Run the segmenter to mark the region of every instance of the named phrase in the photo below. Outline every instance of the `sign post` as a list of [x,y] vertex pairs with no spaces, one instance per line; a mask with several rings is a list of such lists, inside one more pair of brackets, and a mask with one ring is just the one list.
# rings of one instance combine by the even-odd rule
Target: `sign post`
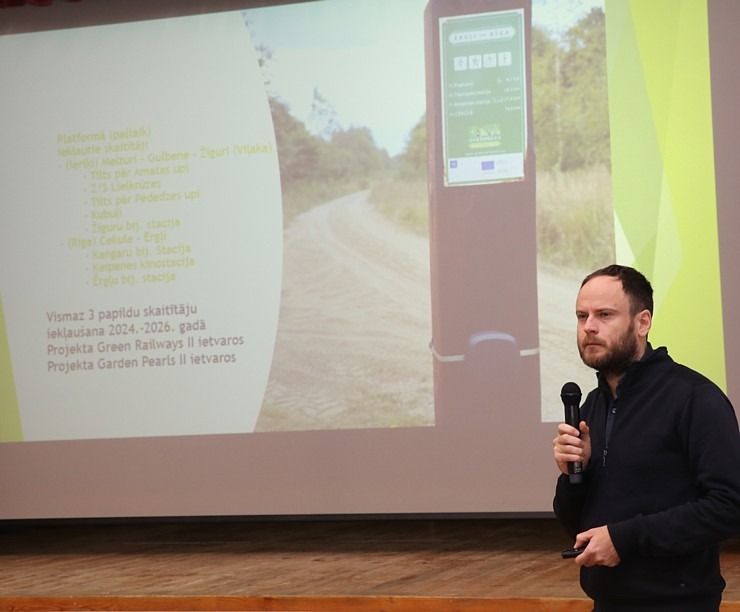
[[425,12],[426,42],[427,120],[432,296],[432,350],[434,357],[435,397],[437,425],[451,427],[465,423],[494,424],[498,412],[513,404],[534,407],[539,418],[540,393],[537,300],[535,177],[531,92],[531,0],[430,0]]

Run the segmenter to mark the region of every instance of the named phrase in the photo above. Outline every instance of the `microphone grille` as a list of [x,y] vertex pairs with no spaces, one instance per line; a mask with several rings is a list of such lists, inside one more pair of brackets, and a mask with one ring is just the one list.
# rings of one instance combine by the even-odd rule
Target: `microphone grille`
[[561,396],[576,396],[581,397],[581,390],[577,383],[573,382],[568,382],[563,385],[561,392]]

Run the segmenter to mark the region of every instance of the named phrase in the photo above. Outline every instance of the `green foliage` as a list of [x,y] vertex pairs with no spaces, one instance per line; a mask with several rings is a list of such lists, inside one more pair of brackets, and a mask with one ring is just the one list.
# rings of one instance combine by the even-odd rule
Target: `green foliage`
[[562,66],[563,112],[563,156],[560,169],[566,170],[610,163],[610,148],[606,70],[605,17],[601,9],[592,9],[590,13],[567,32],[567,49]]
[[605,15],[601,9],[595,8],[567,32],[564,41],[560,42],[541,30],[534,28],[532,38],[532,53],[533,103],[537,161],[538,169],[568,171],[596,165],[610,165],[610,154],[605,37]]
[[366,181],[378,176],[388,168],[390,163],[388,154],[383,150],[378,149],[368,128],[362,127],[360,128],[352,128],[334,133],[327,148],[327,168],[328,176],[340,179],[355,179],[361,177]]
[[429,219],[428,196],[425,169],[424,176],[412,180],[400,176],[374,184],[370,196],[370,201],[384,216],[400,226],[415,234],[425,237],[429,236]]
[[311,134],[303,124],[291,115],[286,104],[276,98],[271,98],[270,103],[278,150],[284,208],[284,222],[288,222],[297,215],[324,201],[355,191],[368,188],[369,183],[389,169],[390,161],[386,152],[377,148],[368,128],[351,128],[347,130],[335,130],[328,141]]
[[544,263],[554,266],[589,270],[597,268],[606,262],[615,260],[613,207],[610,172],[603,165],[566,173],[556,172],[539,172],[537,176],[537,235],[538,255]]
[[284,187],[287,180],[299,182],[315,177],[319,168],[318,139],[310,134],[303,124],[291,115],[287,106],[275,98],[271,98],[270,103],[277,146],[281,179]]
[[560,80],[558,76],[561,50],[557,44],[540,29],[532,28],[532,70],[533,90],[532,94],[536,147],[536,160],[538,169],[548,170],[559,167],[561,157],[561,137],[562,125],[559,101],[560,97]]
[[418,123],[411,131],[406,144],[406,148],[399,161],[399,178],[406,180],[412,180],[425,179],[427,170],[427,148],[426,125],[426,114],[424,114]]

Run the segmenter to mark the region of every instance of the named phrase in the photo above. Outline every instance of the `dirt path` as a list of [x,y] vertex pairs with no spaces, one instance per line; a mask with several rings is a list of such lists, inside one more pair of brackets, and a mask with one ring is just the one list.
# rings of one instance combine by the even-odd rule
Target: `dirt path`
[[257,431],[422,425],[433,424],[433,390],[431,355],[428,346],[431,335],[429,260],[428,240],[400,230],[383,218],[367,201],[367,192],[359,192],[319,206],[295,219],[285,233],[283,291],[274,362]]

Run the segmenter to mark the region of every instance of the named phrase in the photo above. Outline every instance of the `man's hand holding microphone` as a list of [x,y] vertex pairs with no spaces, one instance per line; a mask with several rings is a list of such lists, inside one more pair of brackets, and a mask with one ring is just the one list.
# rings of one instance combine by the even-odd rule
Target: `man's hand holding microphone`
[[[568,475],[571,484],[580,485],[583,480],[583,473],[591,457],[591,445],[589,429],[586,423],[580,420],[580,410],[581,391],[576,383],[568,382],[562,387],[561,396],[565,412],[565,422],[558,425],[558,434],[553,441],[554,458],[562,473]],[[577,534],[574,548],[562,552],[563,558],[576,558],[576,564],[587,566],[599,565],[613,567],[619,564],[620,559],[614,547],[607,526],[602,526]]]

